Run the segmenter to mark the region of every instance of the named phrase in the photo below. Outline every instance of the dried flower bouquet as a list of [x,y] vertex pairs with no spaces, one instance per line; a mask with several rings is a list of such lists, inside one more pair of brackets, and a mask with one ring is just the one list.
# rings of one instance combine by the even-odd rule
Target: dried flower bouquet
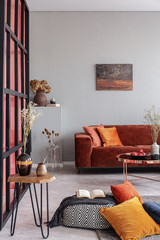
[[57,139],[59,135],[59,133],[55,133],[55,131],[53,130],[50,132],[46,127],[43,132],[42,130],[42,134],[46,136],[48,140],[49,145],[55,144],[55,138],[54,140],[55,136]]
[[151,135],[153,143],[157,143],[158,136],[160,131],[160,109],[155,109],[157,108],[153,105],[151,109],[149,109],[145,110],[145,114],[144,116],[145,122],[148,126],[149,124],[149,128]]
[[40,80],[35,79],[30,81],[30,85],[32,89],[33,92],[38,92],[36,91],[41,90],[45,92],[45,93],[49,93],[51,88],[48,84],[47,86],[48,82],[46,80],[38,81]]
[[23,129],[23,136],[24,150],[25,153],[26,149],[26,145],[28,136],[35,121],[36,120],[42,116],[43,115],[41,111],[35,111],[34,105],[35,107],[36,103],[35,105],[32,101],[30,101],[27,106],[27,108],[23,108],[21,112],[21,121]]

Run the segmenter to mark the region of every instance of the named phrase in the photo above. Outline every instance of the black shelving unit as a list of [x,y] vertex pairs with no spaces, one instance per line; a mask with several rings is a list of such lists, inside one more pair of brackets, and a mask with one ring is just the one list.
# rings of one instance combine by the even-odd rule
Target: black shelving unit
[[[11,167],[16,173],[16,159],[23,147],[21,126],[20,119],[21,109],[25,107],[29,100],[29,11],[25,0],[0,0],[0,231],[7,221],[11,213],[12,207],[13,206],[12,195],[13,190],[7,181],[8,177],[11,173]],[[20,198],[22,198],[28,188],[27,184],[22,186]],[[27,147],[27,152],[30,153],[30,138]],[[13,120],[14,125],[14,129],[10,127]],[[14,137],[14,144],[10,142]],[[14,167],[13,164],[13,155],[14,153]],[[12,156],[12,167],[11,164],[11,154]]]

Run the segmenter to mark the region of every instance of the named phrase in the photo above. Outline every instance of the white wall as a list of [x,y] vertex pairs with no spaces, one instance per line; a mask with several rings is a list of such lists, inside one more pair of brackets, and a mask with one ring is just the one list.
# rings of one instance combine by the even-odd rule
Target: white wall
[[[74,160],[74,133],[78,131],[82,131],[82,126],[94,124],[136,124],[143,123],[144,108],[149,108],[153,104],[160,107],[160,30],[159,26],[160,20],[160,12],[31,12],[30,25],[30,67],[31,71],[30,78],[35,78],[40,80],[44,79],[48,80],[49,84],[52,88],[51,93],[47,95],[48,99],[52,97],[56,98],[57,102],[61,104],[62,108],[63,157],[65,161]],[[115,63],[129,63],[133,64],[133,91],[96,91],[96,87],[95,64],[100,64]]]

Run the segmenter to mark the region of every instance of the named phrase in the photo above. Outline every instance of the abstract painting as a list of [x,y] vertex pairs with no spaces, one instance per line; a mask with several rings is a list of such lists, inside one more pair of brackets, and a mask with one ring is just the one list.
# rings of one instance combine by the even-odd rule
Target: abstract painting
[[133,90],[133,65],[131,64],[96,64],[96,90]]

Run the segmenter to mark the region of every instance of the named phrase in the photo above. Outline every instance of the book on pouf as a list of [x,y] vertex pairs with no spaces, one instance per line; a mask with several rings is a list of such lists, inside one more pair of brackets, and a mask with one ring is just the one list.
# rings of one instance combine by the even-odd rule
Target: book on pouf
[[87,190],[80,189],[76,192],[76,196],[79,198],[83,198],[83,197],[87,198],[92,199],[99,197],[105,197],[104,191],[99,189],[91,191],[91,192]]

